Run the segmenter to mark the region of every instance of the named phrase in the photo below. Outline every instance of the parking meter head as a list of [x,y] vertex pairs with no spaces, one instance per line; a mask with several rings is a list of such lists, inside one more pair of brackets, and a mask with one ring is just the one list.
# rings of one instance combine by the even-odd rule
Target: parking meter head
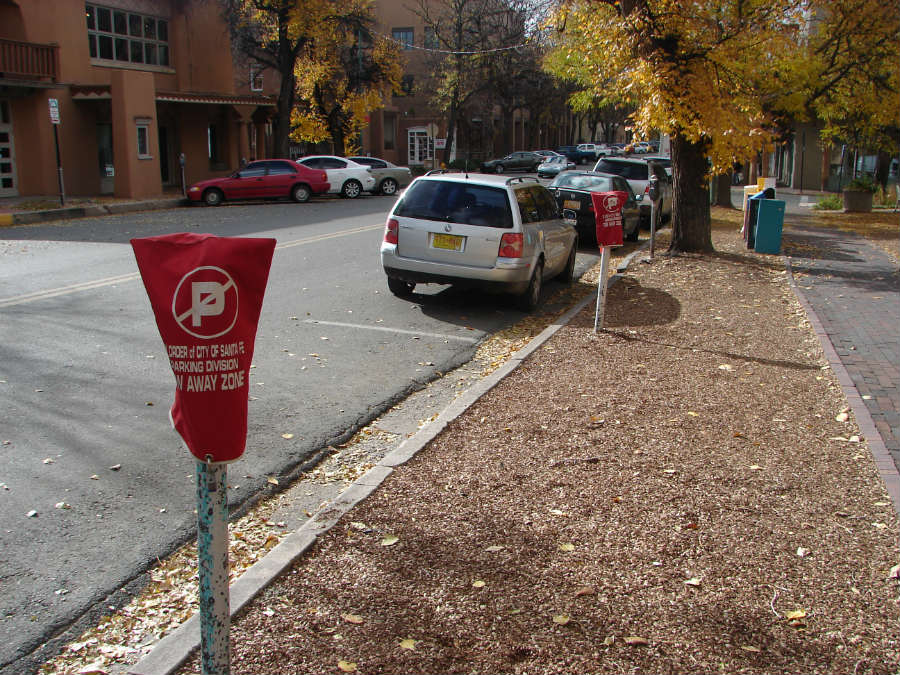
[[661,195],[660,193],[659,180],[658,176],[652,173],[651,173],[649,177],[648,194],[649,199],[654,202],[658,201]]
[[246,442],[250,365],[252,361],[256,331],[275,243],[274,239],[250,238],[224,238],[206,234],[183,233],[131,240],[137,262],[175,378],[175,398],[170,413],[171,422],[191,453],[200,460],[212,462],[231,462],[242,456]]

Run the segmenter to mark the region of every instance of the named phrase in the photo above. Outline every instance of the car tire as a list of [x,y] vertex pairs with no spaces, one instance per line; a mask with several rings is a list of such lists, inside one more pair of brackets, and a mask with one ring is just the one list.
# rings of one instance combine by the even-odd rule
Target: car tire
[[518,296],[516,304],[522,311],[531,312],[539,305],[542,285],[543,269],[543,263],[541,260],[536,266],[525,292]]
[[498,164],[494,167],[495,173],[500,174],[504,172],[505,168],[502,164]]
[[380,186],[380,193],[387,196],[391,196],[396,194],[399,186],[396,180],[392,178],[385,178],[382,182]]
[[358,180],[350,179],[344,183],[341,189],[341,196],[350,199],[357,198],[362,192],[362,186]]
[[411,296],[415,287],[415,283],[406,281],[395,277],[388,277],[387,280],[388,287],[391,293],[398,297],[405,298]]
[[574,281],[574,277],[576,260],[576,256],[578,245],[577,235],[573,240],[572,246],[565,266],[558,277],[559,281],[565,284],[572,284]]
[[291,192],[291,197],[294,202],[299,203],[304,203],[310,200],[311,194],[311,189],[306,184],[297,184],[292,187]]
[[633,229],[625,232],[625,240],[629,242],[636,242],[639,240],[639,236],[641,225],[640,219],[639,217],[635,219],[635,223]]
[[224,201],[224,195],[221,190],[214,188],[206,190],[203,194],[203,200],[206,205],[211,206],[220,206]]

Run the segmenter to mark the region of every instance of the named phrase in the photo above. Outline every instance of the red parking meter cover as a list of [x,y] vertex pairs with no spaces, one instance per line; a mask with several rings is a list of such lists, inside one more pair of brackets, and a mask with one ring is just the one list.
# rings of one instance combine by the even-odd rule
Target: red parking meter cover
[[275,245],[274,238],[223,238],[208,234],[181,233],[130,240],[137,262],[175,378],[175,399],[170,412],[172,423],[193,455],[202,461],[227,462],[236,460],[243,454],[246,442],[249,375],[258,321]]
[[622,211],[627,199],[626,193],[622,191],[610,191],[608,192],[592,192],[591,196],[596,222],[596,239],[599,247],[624,245],[622,217]]

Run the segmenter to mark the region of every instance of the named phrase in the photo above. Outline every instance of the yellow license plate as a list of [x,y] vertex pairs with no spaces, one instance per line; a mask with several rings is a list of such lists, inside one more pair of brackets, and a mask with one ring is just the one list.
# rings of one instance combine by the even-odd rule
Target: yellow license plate
[[565,200],[563,204],[563,208],[566,209],[578,210],[580,207],[580,202],[576,200]]
[[457,251],[461,251],[464,237],[456,235],[440,234],[433,234],[432,246],[435,248]]

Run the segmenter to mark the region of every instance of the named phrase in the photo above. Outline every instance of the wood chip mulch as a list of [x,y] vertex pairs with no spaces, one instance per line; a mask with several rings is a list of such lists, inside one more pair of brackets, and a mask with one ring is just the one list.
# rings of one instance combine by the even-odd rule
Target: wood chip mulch
[[232,625],[232,673],[855,673],[897,673],[900,662],[900,610],[898,600],[898,521],[838,385],[790,287],[780,258],[747,252],[735,231],[714,231],[715,255],[656,258],[652,264],[635,263],[609,293],[604,332],[593,334],[593,304],[587,308],[330,531],[289,572],[271,585]]

